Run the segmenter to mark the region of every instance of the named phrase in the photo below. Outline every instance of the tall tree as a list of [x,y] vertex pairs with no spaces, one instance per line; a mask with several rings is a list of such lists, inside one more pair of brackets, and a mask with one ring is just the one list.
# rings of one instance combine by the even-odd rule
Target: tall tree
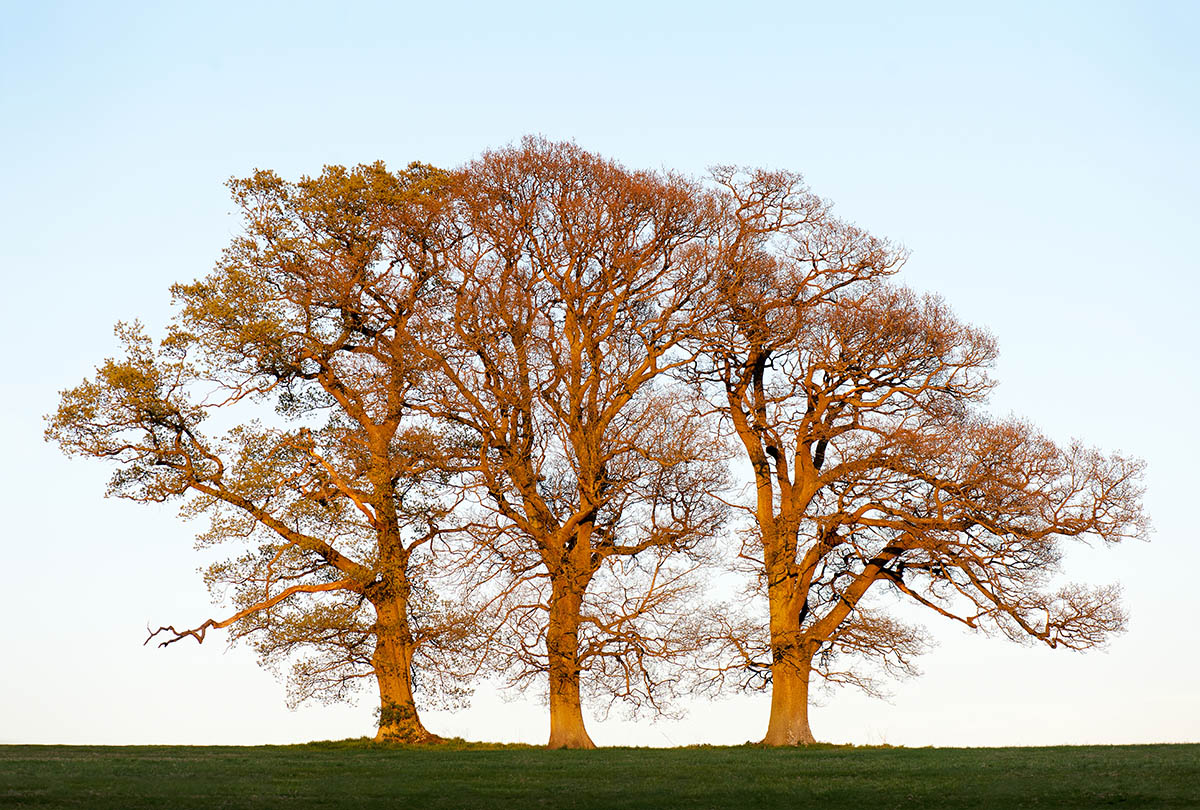
[[476,532],[493,563],[505,571],[515,681],[547,677],[551,747],[593,748],[583,721],[581,687],[656,706],[666,686],[658,664],[689,646],[685,611],[670,605],[683,591],[683,569],[673,566],[715,530],[722,520],[720,505],[706,496],[722,475],[720,450],[684,401],[692,394],[667,380],[664,372],[687,360],[679,346],[702,305],[708,270],[702,248],[713,227],[713,210],[693,185],[675,177],[629,171],[571,145],[527,138],[520,146],[487,153],[463,170],[460,201],[466,239],[449,254],[457,289],[454,316],[443,324],[445,334],[424,348],[447,380],[440,415],[468,429],[479,443],[474,478],[492,518]]
[[[190,637],[202,642],[209,630],[230,627],[233,638],[252,637],[265,663],[293,659],[292,698],[340,698],[363,678],[376,680],[380,702],[379,739],[413,741],[435,740],[419,720],[413,689],[453,696],[461,687],[462,660],[456,659],[475,628],[470,610],[436,600],[427,584],[431,544],[445,533],[454,499],[452,442],[410,405],[426,384],[427,370],[410,347],[408,321],[439,282],[438,247],[455,236],[443,227],[448,185],[444,173],[418,164],[396,174],[377,164],[348,170],[330,166],[320,176],[289,184],[268,171],[229,183],[246,225],[207,279],[173,288],[182,309],[160,348],[135,327],[120,327],[126,356],[103,364],[94,378],[65,393],[46,434],[69,452],[116,462],[109,493],[145,503],[185,499],[187,515],[209,515],[211,524],[200,543],[245,542],[247,551],[209,569],[206,579],[216,591],[232,586],[235,613],[186,630],[162,627],[150,634],[164,645]],[[226,424],[244,420],[214,439],[204,434],[202,422],[216,412]]]
[[[899,255],[820,215],[803,224],[788,254],[743,247],[758,238],[746,215],[731,230],[725,276],[718,290],[725,309],[707,335],[718,400],[750,462],[756,497],[750,512],[756,526],[744,555],[756,563],[769,608],[769,624],[756,649],[729,627],[737,664],[761,675],[772,691],[771,713],[764,743],[778,745],[813,742],[807,711],[811,674],[871,686],[861,669],[836,666],[839,653],[873,658],[892,671],[905,671],[921,646],[921,634],[863,602],[878,582],[930,609],[976,628],[1079,650],[1099,643],[1123,624],[1115,588],[1055,587],[1064,539],[1095,537],[1110,543],[1141,534],[1146,524],[1140,507],[1140,462],[1081,448],[1061,449],[1021,421],[992,421],[977,410],[992,384],[987,374],[996,352],[990,335],[959,323],[942,302],[881,283]],[[740,184],[725,176],[726,188],[741,207],[762,211],[762,174]]]

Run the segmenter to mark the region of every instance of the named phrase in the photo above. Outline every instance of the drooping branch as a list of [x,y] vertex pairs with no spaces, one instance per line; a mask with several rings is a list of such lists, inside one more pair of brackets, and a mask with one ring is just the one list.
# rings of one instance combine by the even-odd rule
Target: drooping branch
[[162,648],[188,637],[192,637],[202,644],[208,629],[223,629],[257,612],[270,609],[281,602],[298,593],[312,593],[342,590],[360,591],[361,587],[352,580],[347,579],[329,583],[315,584],[303,584],[292,586],[269,598],[246,608],[223,620],[208,619],[196,628],[179,631],[173,626],[161,626],[156,630],[150,631],[143,647],[161,633],[168,632],[175,636],[157,645]]

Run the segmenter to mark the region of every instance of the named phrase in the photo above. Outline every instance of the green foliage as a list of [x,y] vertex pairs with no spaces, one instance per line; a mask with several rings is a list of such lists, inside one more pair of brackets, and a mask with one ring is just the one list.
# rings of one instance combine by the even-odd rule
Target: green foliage
[[[109,494],[137,501],[176,501],[184,517],[206,520],[196,545],[242,547],[206,569],[205,580],[215,598],[234,608],[231,618],[202,625],[230,629],[230,640],[251,640],[264,665],[290,672],[290,700],[345,700],[390,656],[417,670],[413,689],[458,706],[475,663],[449,647],[464,640],[473,617],[463,597],[451,611],[430,585],[431,541],[447,528],[457,438],[444,438],[413,406],[426,373],[403,337],[417,301],[435,272],[425,268],[424,245],[440,236],[436,223],[448,198],[449,174],[421,163],[395,173],[376,163],[349,168],[333,166],[293,184],[266,170],[228,183],[245,224],[208,277],[172,287],[180,309],[158,344],[136,323],[116,326],[123,354],[102,364],[91,378],[64,393],[45,434],[67,452],[114,462]],[[202,435],[199,425],[213,414],[224,431]],[[178,639],[202,634],[169,629]]]

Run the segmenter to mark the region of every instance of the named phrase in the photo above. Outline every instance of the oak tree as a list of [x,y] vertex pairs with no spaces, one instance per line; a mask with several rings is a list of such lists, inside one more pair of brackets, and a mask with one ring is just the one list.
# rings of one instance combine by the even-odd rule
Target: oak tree
[[[456,237],[444,227],[447,175],[419,164],[396,174],[377,164],[348,170],[329,166],[320,176],[290,183],[265,170],[229,184],[245,224],[208,278],[173,288],[181,309],[158,347],[136,327],[120,326],[126,355],[103,364],[94,378],[65,393],[46,434],[69,452],[116,463],[109,493],[141,502],[185,501],[185,514],[210,518],[200,544],[238,543],[246,550],[210,567],[205,578],[214,592],[232,591],[233,613],[183,630],[165,625],[150,634],[164,646],[188,637],[203,642],[210,630],[230,628],[232,638],[251,637],[265,663],[292,661],[292,699],[340,699],[364,679],[376,681],[380,700],[379,740],[432,741],[417,713],[415,693],[453,698],[460,693],[477,618],[465,604],[439,600],[429,587],[431,547],[448,532],[456,498],[454,440],[412,406],[427,385],[428,370],[410,346],[408,322],[439,278],[438,246]],[[214,416],[228,429],[206,435],[206,419]]]
[[[813,202],[788,222],[790,201],[807,196],[796,176],[718,173],[735,215],[726,238],[724,274],[716,291],[724,309],[706,334],[714,398],[745,452],[754,485],[753,528],[743,554],[756,568],[769,610],[768,625],[755,646],[732,620],[725,630],[735,664],[772,690],[766,745],[812,743],[807,711],[811,675],[872,688],[863,659],[872,659],[891,672],[904,673],[923,644],[922,634],[864,600],[883,588],[970,627],[1079,650],[1097,644],[1123,625],[1116,589],[1057,583],[1066,538],[1097,538],[1109,543],[1143,534],[1147,525],[1140,506],[1140,462],[1074,445],[1062,449],[1022,421],[990,419],[980,407],[990,388],[995,345],[989,334],[958,322],[943,302],[883,283],[904,255],[837,221]],[[847,655],[858,660],[850,667],[837,663]]]
[[496,574],[507,613],[504,665],[516,683],[545,677],[548,691],[551,747],[592,748],[582,715],[582,694],[590,691],[657,708],[671,682],[660,664],[691,648],[685,580],[693,556],[720,525],[723,510],[708,495],[723,475],[721,449],[687,403],[693,393],[669,380],[665,372],[691,359],[680,347],[704,301],[709,271],[702,248],[713,226],[713,210],[695,185],[676,177],[631,171],[572,145],[529,138],[517,146],[487,153],[463,169],[458,200],[465,239],[446,253],[453,271],[454,307],[441,336],[422,347],[446,380],[439,417],[467,429],[479,445],[472,480],[490,517],[474,527],[482,566]]

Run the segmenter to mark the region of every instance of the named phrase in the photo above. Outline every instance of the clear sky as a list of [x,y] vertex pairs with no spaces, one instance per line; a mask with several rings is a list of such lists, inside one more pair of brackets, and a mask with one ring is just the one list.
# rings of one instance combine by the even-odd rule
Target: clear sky
[[[250,743],[350,737],[373,733],[372,703],[286,710],[282,687],[243,650],[224,651],[222,640],[158,650],[141,647],[146,623],[194,622],[214,614],[196,570],[204,561],[173,511],[102,499],[109,470],[95,462],[66,459],[42,440],[42,415],[113,349],[113,322],[139,317],[154,329],[170,317],[168,285],[205,274],[237,225],[222,181],[261,166],[293,178],[331,163],[422,161],[450,166],[530,132],[570,140],[630,165],[698,173],[716,162],[796,169],[849,220],[912,249],[905,282],[944,295],[963,319],[991,328],[1002,346],[993,409],[1023,415],[1052,435],[1145,457],[1149,465],[1147,504],[1157,530],[1151,542],[1071,554],[1072,573],[1094,583],[1123,583],[1131,628],[1105,650],[1081,655],[976,638],[930,615],[924,621],[941,645],[923,659],[924,676],[895,684],[890,703],[837,691],[812,716],[816,737],[834,742],[963,745],[1200,741],[1200,598],[1195,575],[1200,396],[1195,348],[1200,210],[1200,4],[999,2],[976,12],[966,3],[355,3],[29,3],[0,1],[0,335],[6,348],[0,380],[0,542],[8,575],[0,597],[0,743]],[[683,722],[591,723],[598,744],[737,743],[763,735],[768,702],[758,697],[695,703]],[[476,739],[545,741],[548,719],[537,703],[505,703],[485,684],[471,712],[425,714],[431,731]]]

